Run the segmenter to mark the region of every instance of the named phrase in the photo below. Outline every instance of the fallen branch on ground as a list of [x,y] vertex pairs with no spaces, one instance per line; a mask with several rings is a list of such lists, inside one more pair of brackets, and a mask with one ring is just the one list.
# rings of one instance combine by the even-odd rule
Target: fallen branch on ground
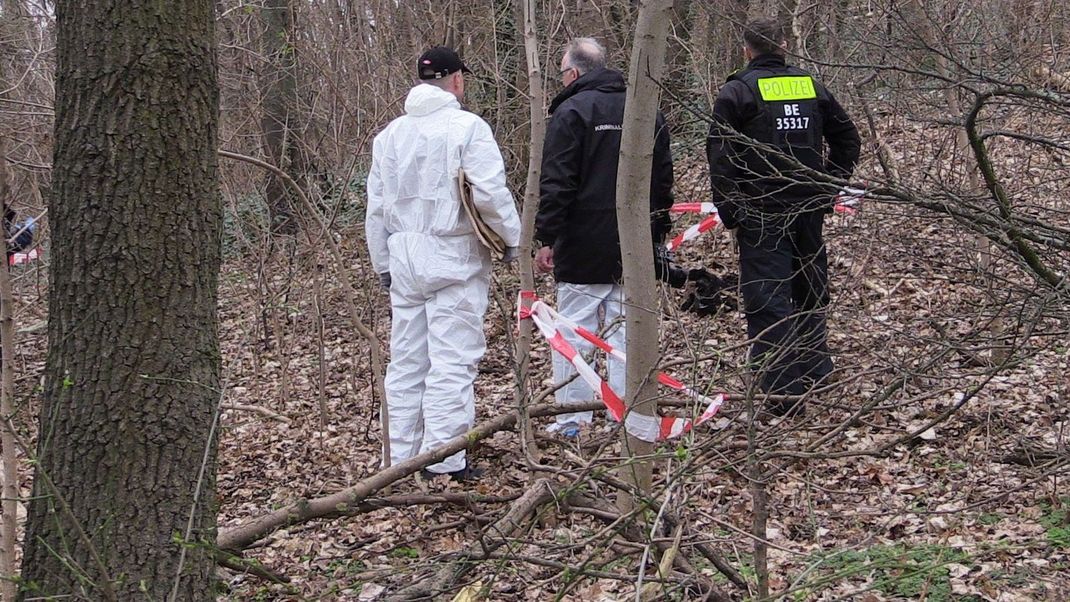
[[1034,449],[1026,447],[1020,451],[1007,454],[999,458],[998,462],[1006,464],[1014,464],[1029,467],[1037,467],[1062,458],[1070,458],[1070,451],[1063,451],[1040,449]]
[[223,410],[247,411],[257,413],[269,418],[283,422],[288,424],[293,423],[291,419],[285,416],[263,407],[251,405],[239,404],[221,404],[220,407]]
[[482,539],[483,545],[481,549],[465,553],[455,560],[445,564],[435,572],[434,576],[399,590],[387,600],[400,601],[427,597],[450,590],[453,583],[461,579],[476,566],[473,561],[484,560],[507,543],[509,538],[526,524],[528,518],[541,506],[556,499],[562,487],[545,479],[537,479],[526,493],[515,501],[501,518],[487,527],[486,532],[494,535]]
[[[218,544],[222,550],[241,551],[280,529],[314,520],[349,516],[389,507],[403,507],[425,504],[450,504],[469,507],[475,504],[513,502],[508,511],[485,530],[480,549],[464,554],[460,560],[451,560],[431,577],[398,592],[392,599],[406,599],[445,589],[476,567],[478,562],[496,557],[498,552],[540,506],[557,498],[561,487],[542,478],[523,495],[491,497],[466,493],[412,494],[378,498],[371,497],[399,480],[498,432],[514,429],[518,421],[518,413],[512,412],[481,423],[464,435],[455,438],[440,448],[387,468],[344,490],[319,498],[299,500],[285,508],[224,531],[219,535]],[[661,554],[671,553],[673,564],[710,600],[730,600],[729,596],[713,584],[677,549],[670,553],[671,543],[655,541]],[[615,510],[585,496],[572,494],[562,507],[575,509],[609,523],[616,523],[622,517]],[[693,547],[709,560],[737,586],[746,587],[745,580],[708,545],[683,543]],[[543,417],[568,412],[600,409],[601,402],[568,405],[544,404],[530,408],[531,417]],[[649,543],[633,524],[620,534],[634,541]],[[226,558],[220,553],[220,563],[233,569],[234,558]],[[687,402],[664,400],[664,406],[687,406]],[[666,524],[677,529],[679,522],[669,517]],[[269,580],[270,571],[261,574],[249,569],[254,574]],[[683,586],[685,582],[657,579]]]
[[[518,419],[517,413],[507,413],[478,425],[463,435],[456,437],[437,449],[416,456],[404,462],[385,468],[348,488],[320,498],[298,500],[289,506],[223,531],[218,535],[217,544],[220,549],[238,551],[281,528],[314,520],[358,514],[367,511],[359,505],[377,492],[414,473],[501,431],[513,429]],[[601,402],[594,401],[581,404],[560,405],[556,404],[544,404],[532,407],[529,414],[533,417],[543,417],[572,412],[597,410],[603,407]],[[664,401],[661,405],[682,406],[687,402]]]
[[231,555],[226,553],[217,553],[216,561],[220,566],[236,572],[255,576],[272,583],[284,585],[291,583],[289,576],[276,573],[257,563],[252,562],[240,557]]
[[[471,444],[491,436],[498,432],[513,428],[518,420],[516,412],[501,415],[478,425],[463,435],[453,438],[440,447],[384,469],[343,490],[323,497],[299,500],[286,507],[221,532],[216,543],[221,550],[240,551],[256,541],[282,528],[318,519],[331,518],[352,514],[355,508],[377,492],[400,480],[467,448]],[[545,404],[530,408],[530,415],[534,417],[549,416],[568,412],[597,410],[603,406],[600,402],[590,402],[570,405]]]

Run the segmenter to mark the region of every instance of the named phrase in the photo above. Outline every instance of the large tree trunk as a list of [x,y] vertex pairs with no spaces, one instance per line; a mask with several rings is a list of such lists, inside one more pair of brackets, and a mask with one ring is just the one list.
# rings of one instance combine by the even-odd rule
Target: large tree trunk
[[[627,377],[627,402],[631,411],[647,415],[656,415],[656,385],[651,377],[659,357],[657,288],[654,275],[650,219],[650,183],[660,83],[664,69],[667,44],[666,39],[671,18],[672,0],[641,0],[630,66],[616,187],[618,229],[620,234],[626,313]],[[648,460],[626,464],[623,470],[623,479],[646,491],[650,489],[651,467]],[[626,435],[627,452],[634,456],[649,456],[653,444]],[[623,510],[632,504],[622,496],[620,504]]]
[[141,3],[100,0],[90,3],[62,1],[57,4],[58,41],[53,194],[49,204],[52,241],[49,311],[49,343],[32,502],[29,511],[23,572],[23,599],[50,596],[95,600],[210,600],[215,532],[215,423],[220,373],[216,307],[222,220],[216,152],[219,99],[212,0],[187,0]]

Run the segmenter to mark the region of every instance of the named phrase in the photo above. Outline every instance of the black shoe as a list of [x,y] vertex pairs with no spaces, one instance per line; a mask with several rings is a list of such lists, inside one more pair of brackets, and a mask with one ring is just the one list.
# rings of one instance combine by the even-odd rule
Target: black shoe
[[484,469],[468,465],[465,468],[455,471],[443,473],[438,473],[432,472],[424,468],[419,472],[424,479],[429,480],[443,476],[448,476],[452,481],[457,482],[475,481],[482,477],[484,473]]

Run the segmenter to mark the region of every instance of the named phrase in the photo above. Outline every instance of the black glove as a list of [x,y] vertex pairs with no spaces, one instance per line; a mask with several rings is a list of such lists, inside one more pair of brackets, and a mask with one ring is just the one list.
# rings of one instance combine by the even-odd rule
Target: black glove
[[384,272],[379,274],[380,284],[384,290],[389,290],[391,286],[391,276],[389,272]]
[[721,278],[700,268],[689,270],[687,280],[694,285],[694,289],[680,307],[681,310],[689,311],[701,316],[714,315],[722,309],[735,310],[738,306],[735,298],[728,291],[733,290],[738,282],[738,276],[732,275]]
[[659,244],[654,249],[654,259],[655,279],[665,282],[674,288],[680,288],[684,286],[688,278],[687,271],[677,266],[673,261],[671,254],[664,246]]

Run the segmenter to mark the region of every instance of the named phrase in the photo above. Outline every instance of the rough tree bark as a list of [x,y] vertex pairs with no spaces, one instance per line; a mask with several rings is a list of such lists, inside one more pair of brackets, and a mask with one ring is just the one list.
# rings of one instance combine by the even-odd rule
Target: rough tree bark
[[[626,371],[627,403],[631,411],[645,415],[656,415],[656,385],[651,377],[659,358],[658,301],[653,267],[649,193],[657,111],[667,46],[666,40],[672,15],[672,0],[643,0],[640,4],[630,65],[616,189],[618,227],[622,257],[626,315],[626,341],[628,357]],[[650,490],[651,468],[649,461],[630,462],[623,470],[623,479],[646,492]],[[628,453],[634,456],[647,456],[654,446],[625,434]],[[632,505],[632,500],[622,494],[619,504],[624,511]]]
[[52,196],[49,205],[52,234],[48,349],[32,503],[29,509],[21,598],[57,597],[98,600],[210,600],[215,532],[215,422],[220,372],[216,311],[222,218],[216,151],[219,98],[212,0],[191,0],[145,3],[99,0],[93,3],[57,2],[57,86]]

